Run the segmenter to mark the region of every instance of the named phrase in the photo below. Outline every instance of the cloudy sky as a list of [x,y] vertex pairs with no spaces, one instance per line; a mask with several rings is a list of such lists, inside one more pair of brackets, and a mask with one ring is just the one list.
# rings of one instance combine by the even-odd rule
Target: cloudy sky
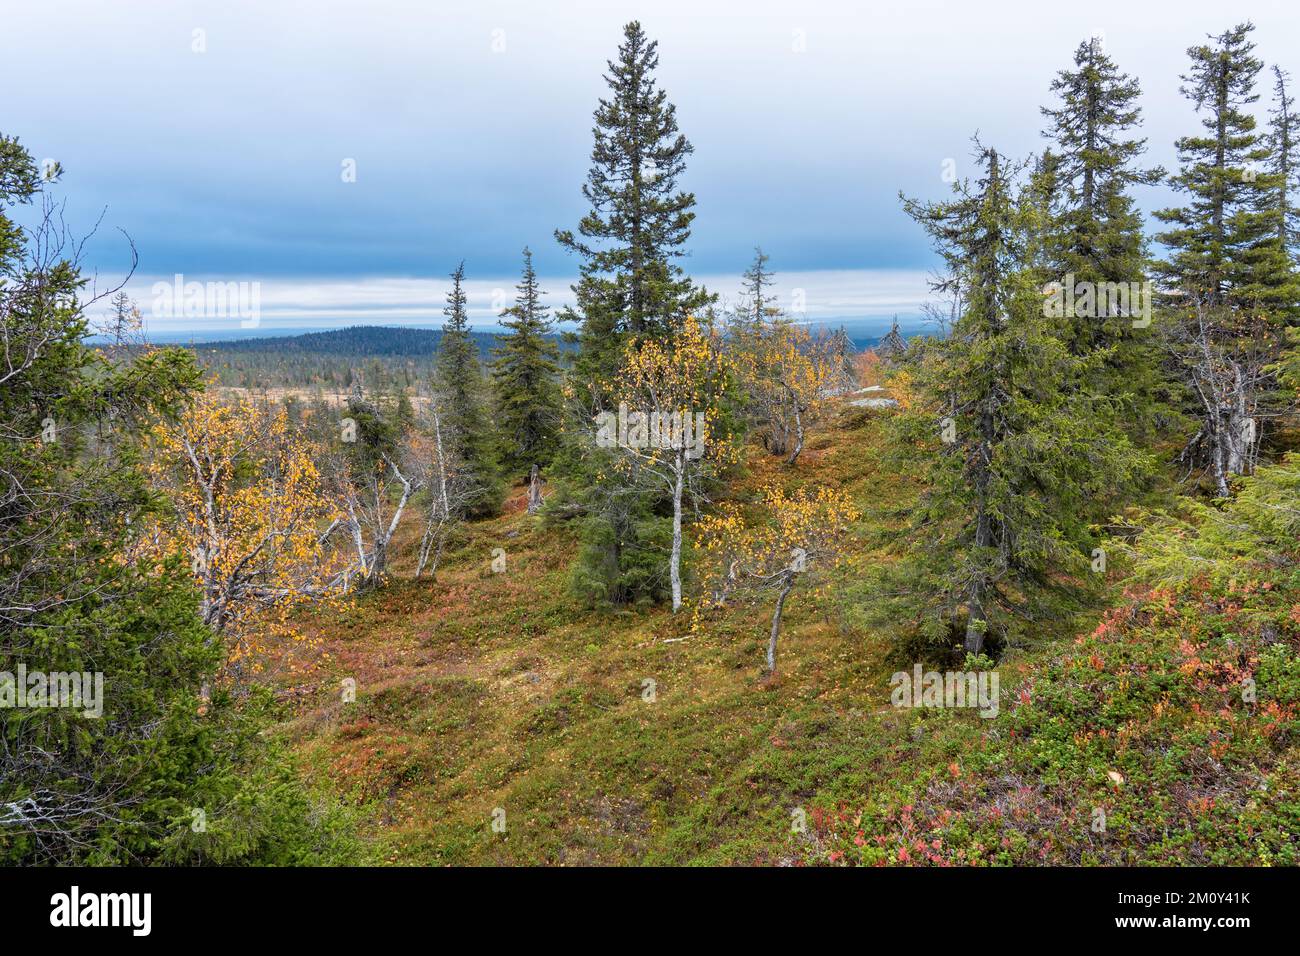
[[[1151,160],[1172,167],[1174,138],[1194,131],[1195,115],[1178,91],[1186,47],[1247,17],[1257,24],[1258,55],[1300,75],[1300,8],[1293,2],[1092,2],[1069,14],[1035,3],[849,3],[680,0],[573,2],[182,0],[45,0],[7,6],[0,20],[0,80],[6,92],[0,131],[17,136],[39,160],[57,159],[66,171],[54,190],[74,228],[88,229],[107,210],[85,260],[103,283],[119,278],[130,262],[123,229],[139,248],[141,266],[130,288],[150,315],[156,279],[259,283],[263,328],[438,322],[446,274],[465,259],[475,321],[488,325],[528,243],[554,303],[564,303],[576,266],[551,236],[580,217],[593,111],[625,21],[637,17],[660,44],[660,78],[696,151],[684,183],[699,200],[688,269],[730,297],[756,243],[768,251],[786,297],[803,288],[812,319],[871,318],[917,314],[934,259],[921,233],[899,210],[898,193],[939,198],[945,159],[968,173],[971,133],[1011,154],[1041,149],[1039,106],[1049,103],[1048,84],[1081,40],[1099,32],[1120,67],[1141,79]],[[222,331],[237,319],[154,320],[152,329]],[[1159,186],[1138,196],[1147,211],[1169,201]],[[347,162],[355,163],[355,182],[343,181]]]

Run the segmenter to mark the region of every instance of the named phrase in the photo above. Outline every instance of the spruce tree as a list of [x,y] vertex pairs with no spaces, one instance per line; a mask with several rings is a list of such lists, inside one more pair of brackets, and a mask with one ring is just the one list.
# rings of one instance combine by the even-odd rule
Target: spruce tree
[[[1042,166],[1050,168],[1053,195],[1047,227],[1046,260],[1057,282],[1072,274],[1076,283],[1143,282],[1147,272],[1141,219],[1129,191],[1133,186],[1157,183],[1165,174],[1161,168],[1141,168],[1138,164],[1147,142],[1130,134],[1140,124],[1140,110],[1136,104],[1141,91],[1136,80],[1120,72],[1095,39],[1081,43],[1074,53],[1075,70],[1062,70],[1050,85],[1060,104],[1041,110],[1049,122],[1043,133],[1054,147]],[[1083,351],[1124,338],[1133,326],[1122,316],[1099,316],[1095,320],[1076,323],[1072,346]]]
[[[189,557],[157,560],[140,546],[163,511],[160,497],[149,488],[144,436],[159,420],[180,415],[203,384],[192,354],[179,347],[109,355],[87,344],[85,281],[68,255],[76,253],[51,205],[18,223],[9,207],[39,199],[46,180],[18,139],[0,136],[0,335],[6,346],[0,379],[0,738],[0,866],[199,863],[293,865],[330,862],[333,823],[319,815],[265,738],[266,699],[248,708],[222,687],[203,698],[226,653],[221,641],[202,625]],[[198,837],[191,834],[188,808],[207,808],[214,826]],[[67,699],[65,677],[82,674],[87,697]]]
[[[1076,47],[1073,70],[1062,70],[1050,85],[1058,103],[1041,111],[1048,123],[1042,134],[1053,142],[1039,162],[1035,186],[1041,196],[1040,247],[1046,282],[1089,283],[1094,288],[1145,289],[1150,269],[1141,217],[1130,194],[1132,187],[1153,184],[1164,178],[1164,169],[1140,165],[1147,141],[1134,135],[1141,122],[1139,82],[1118,70],[1096,37]],[[1069,318],[1064,327],[1064,339],[1077,356],[1108,349],[1099,369],[1096,387],[1124,403],[1130,436],[1149,435],[1163,411],[1167,386],[1148,333],[1134,328],[1135,301],[1130,297],[1128,314],[1121,315],[1114,300],[1094,315]]]
[[[1270,110],[1268,144],[1272,152],[1270,170],[1276,178],[1276,190],[1271,206],[1278,243],[1287,254],[1288,265],[1294,270],[1300,267],[1296,249],[1300,242],[1300,206],[1296,201],[1297,171],[1300,160],[1300,115],[1289,89],[1290,75],[1274,65],[1274,104]],[[1294,326],[1286,330],[1285,353],[1280,367],[1294,376],[1294,369],[1300,368],[1300,327]],[[1288,373],[1281,376],[1284,382],[1288,380]]]
[[1294,262],[1294,249],[1300,241],[1300,207],[1296,204],[1297,168],[1300,163],[1300,113],[1288,86],[1290,75],[1275,65],[1273,71],[1275,79],[1273,105],[1270,109],[1269,131],[1266,136],[1271,153],[1269,170],[1275,178],[1275,193],[1270,204],[1274,217],[1274,227],[1280,245],[1291,253]]
[[994,150],[978,147],[982,176],[974,186],[961,181],[952,201],[932,204],[905,199],[905,210],[931,234],[949,269],[936,290],[962,289],[962,310],[950,337],[927,342],[914,374],[924,400],[899,422],[909,453],[940,436],[936,451],[922,466],[928,494],[915,516],[915,556],[900,573],[907,578],[907,607],[925,637],[943,644],[959,637],[967,653],[981,654],[988,636],[1004,634],[1014,620],[1060,613],[1061,579],[1085,570],[1096,540],[1093,526],[1099,501],[1136,482],[1144,463],[1117,426],[1117,405],[1091,387],[1101,355],[1077,356],[1066,346],[1062,324],[1044,315],[1038,272],[1031,256],[1035,200],[1026,192],[1016,196],[1013,168]]
[[556,241],[582,259],[579,282],[573,287],[578,310],[564,317],[582,321],[575,375],[584,388],[608,379],[615,369],[623,342],[628,335],[668,336],[675,321],[712,301],[712,296],[696,286],[675,261],[682,257],[694,215],[695,197],[677,186],[693,148],[678,128],[675,109],[653,76],[658,64],[657,42],[649,40],[638,21],[626,24],[617,59],[608,62],[609,99],[601,98],[594,114],[592,164],[582,190],[590,208],[576,230],[556,230]]
[[1157,267],[1176,321],[1171,328],[1172,353],[1201,423],[1182,455],[1192,466],[1203,466],[1221,497],[1230,493],[1230,477],[1250,472],[1258,453],[1261,422],[1271,417],[1278,402],[1272,370],[1281,344],[1281,327],[1300,302],[1300,287],[1278,223],[1281,180],[1267,139],[1261,136],[1247,107],[1259,99],[1254,84],[1263,64],[1254,54],[1249,21],[1187,51],[1192,62],[1181,89],[1203,115],[1204,135],[1179,139],[1180,172],[1172,179],[1176,188],[1189,196],[1187,205],[1157,212],[1157,217],[1175,227],[1157,237],[1171,252]]
[[[649,40],[638,22],[625,25],[624,39],[604,78],[611,92],[595,109],[590,170],[581,191],[590,207],[574,230],[556,230],[556,241],[581,259],[579,282],[573,286],[577,308],[560,313],[563,321],[579,321],[578,350],[569,374],[569,386],[583,418],[569,434],[586,436],[592,413],[618,405],[609,391],[629,342],[635,338],[670,339],[685,316],[711,305],[716,298],[694,284],[679,265],[694,217],[695,197],[677,186],[693,147],[679,131],[674,107],[656,83],[657,42]],[[666,497],[654,488],[611,487],[611,456],[606,450],[586,448],[582,438],[568,443],[555,470],[563,475],[562,497],[570,499],[566,512],[582,516],[582,549],[574,577],[575,590],[593,603],[622,604],[666,595],[658,554],[667,538]]]
[[1171,250],[1168,258],[1157,266],[1176,303],[1199,303],[1212,310],[1222,306],[1230,310],[1290,308],[1294,301],[1294,290],[1279,268],[1276,225],[1269,208],[1278,186],[1276,175],[1258,167],[1270,158],[1269,147],[1256,130],[1256,119],[1246,109],[1259,98],[1254,86],[1263,63],[1253,55],[1252,24],[1247,21],[1188,51],[1192,63],[1181,90],[1203,114],[1204,135],[1183,137],[1177,143],[1181,170],[1171,180],[1176,189],[1188,195],[1188,205],[1157,211],[1156,217],[1174,227],[1156,237]]
[[485,383],[479,353],[469,329],[467,313],[467,296],[464,290],[464,265],[463,260],[451,275],[453,284],[444,310],[447,320],[443,326],[436,359],[436,380],[445,402],[448,445],[466,472],[466,479],[471,489],[467,514],[475,518],[493,514],[500,508],[503,491],[495,455],[492,431],[485,410]]
[[751,264],[742,275],[741,301],[738,312],[755,330],[760,329],[765,322],[778,315],[781,311],[776,306],[777,296],[768,294],[774,283],[774,273],[766,268],[769,258],[760,247],[755,247],[755,255]]
[[502,312],[503,324],[510,332],[499,339],[500,346],[493,350],[492,377],[496,392],[497,426],[503,450],[503,467],[530,480],[529,510],[534,512],[540,501],[539,473],[551,463],[556,452],[560,410],[558,347],[548,336],[551,326],[548,307],[543,304],[530,249],[525,247],[523,271],[514,305]]

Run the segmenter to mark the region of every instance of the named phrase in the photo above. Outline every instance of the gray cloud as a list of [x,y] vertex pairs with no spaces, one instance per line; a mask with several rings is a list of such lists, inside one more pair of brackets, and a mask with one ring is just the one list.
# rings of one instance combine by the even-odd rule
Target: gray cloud
[[[1110,0],[1049,13],[1025,0],[986,4],[783,2],[724,3],[690,0],[574,2],[556,10],[526,2],[319,2],[307,3],[49,0],[7,9],[0,39],[0,83],[29,95],[7,97],[3,131],[19,135],[38,158],[59,158],[68,171],[55,193],[66,200],[73,225],[86,227],[108,206],[102,235],[89,245],[89,265],[112,277],[129,261],[115,225],[135,238],[146,275],[210,273],[339,280],[367,276],[442,276],[463,257],[471,274],[512,276],[523,244],[531,244],[542,275],[565,276],[577,269],[551,239],[553,228],[573,226],[583,211],[579,188],[589,159],[591,115],[624,21],[638,15],[660,44],[662,80],[696,149],[685,184],[700,201],[688,268],[702,274],[737,274],[760,243],[779,272],[930,268],[934,261],[922,234],[900,211],[896,193],[938,197],[946,157],[967,172],[969,137],[975,131],[1007,153],[1024,155],[1041,148],[1039,106],[1078,42],[1100,29],[1120,67],[1140,77],[1152,161],[1173,165],[1173,139],[1196,130],[1196,117],[1177,89],[1187,47],[1249,15],[1258,23],[1259,56],[1293,69],[1300,24],[1292,4],[1254,0],[1247,10],[1196,0],[1169,7]],[[1160,186],[1138,195],[1147,211],[1167,203],[1168,191]],[[343,160],[357,161],[357,183],[341,182]],[[200,29],[205,52],[192,51]]]

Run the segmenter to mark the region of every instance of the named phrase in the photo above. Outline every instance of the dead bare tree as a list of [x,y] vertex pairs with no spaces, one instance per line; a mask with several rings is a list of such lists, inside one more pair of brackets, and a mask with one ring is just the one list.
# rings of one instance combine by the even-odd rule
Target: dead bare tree
[[351,587],[354,575],[371,588],[381,584],[389,562],[391,544],[413,497],[424,486],[418,473],[411,431],[391,409],[383,409],[367,399],[359,384],[348,401],[346,416],[340,420],[339,437],[335,449],[326,456],[326,469],[343,515],[336,527],[347,538],[354,556],[344,574],[345,587]]
[[1248,328],[1225,332],[1224,321],[1234,320],[1239,324],[1244,318],[1239,312],[1225,318],[1221,310],[1199,301],[1192,304],[1186,321],[1171,323],[1164,329],[1163,345],[1175,369],[1197,403],[1200,426],[1178,457],[1187,464],[1189,477],[1195,473],[1209,477],[1221,498],[1230,495],[1230,478],[1252,473],[1257,463],[1263,422],[1282,414],[1282,409],[1270,407],[1268,398],[1275,388],[1275,343],[1261,321],[1246,320]]
[[418,551],[415,578],[421,578],[427,567],[430,577],[435,577],[447,537],[475,500],[476,489],[454,454],[455,440],[448,432],[440,397],[434,394],[431,398],[420,429],[412,439],[411,454],[411,472],[416,482],[428,492],[424,508],[424,529]]

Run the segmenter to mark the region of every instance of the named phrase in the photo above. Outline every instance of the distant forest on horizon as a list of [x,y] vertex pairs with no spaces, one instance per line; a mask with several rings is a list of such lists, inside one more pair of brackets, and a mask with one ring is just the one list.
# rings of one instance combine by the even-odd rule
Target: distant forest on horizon
[[[200,364],[224,387],[259,389],[280,387],[337,389],[351,387],[359,370],[368,385],[414,387],[431,379],[443,330],[393,326],[352,326],[340,329],[293,334],[186,343],[185,347],[193,351]],[[470,330],[469,336],[484,363],[490,361],[492,350],[498,346],[501,333]],[[881,335],[868,335],[844,322],[847,338],[857,352],[868,349],[879,343]],[[546,335],[564,354],[573,355],[574,345],[562,332]]]

